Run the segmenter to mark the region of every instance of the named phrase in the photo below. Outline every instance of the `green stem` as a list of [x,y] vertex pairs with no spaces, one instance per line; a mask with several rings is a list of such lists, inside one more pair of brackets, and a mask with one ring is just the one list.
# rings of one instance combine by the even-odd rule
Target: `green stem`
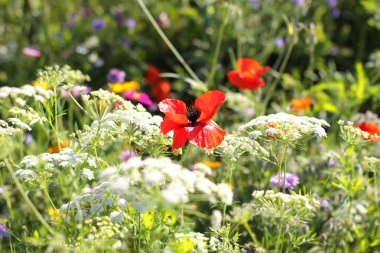
[[190,67],[182,57],[178,51],[177,50],[164,33],[157,23],[152,15],[147,8],[143,1],[144,0],[136,0],[139,5],[149,20],[164,42],[172,52],[188,73],[194,80],[200,81],[200,80],[193,70]]
[[378,212],[379,209],[378,195],[377,182],[377,174],[375,170],[374,175],[374,188],[375,194],[376,208]]
[[[231,161],[230,160],[227,164],[229,173],[228,180],[227,182],[231,184],[232,184],[232,180],[233,172],[235,168],[235,163]],[[225,202],[223,205],[223,210],[222,223],[223,227],[225,225],[226,213],[227,206]]]
[[17,188],[20,192],[26,203],[37,218],[52,236],[56,234],[54,230],[52,228],[45,220],[36,208],[27,195],[24,190],[21,184],[15,175],[15,173],[13,169],[8,160],[9,159],[5,159],[4,161],[8,170],[9,171],[12,178],[15,183]]
[[[278,180],[279,188],[281,189],[280,183],[281,181],[281,177],[282,173],[283,173],[284,177],[283,190],[283,192],[285,192],[286,178],[285,179],[286,167],[286,160],[288,143],[286,141],[284,144],[283,151],[281,155],[280,161],[278,163]],[[284,166],[284,170],[283,169]],[[283,170],[284,172],[282,172]]]
[[213,85],[213,80],[216,70],[217,60],[220,52],[221,44],[225,28],[228,23],[228,18],[226,17],[223,22],[222,25],[219,30],[218,35],[217,42],[214,55],[213,57],[211,70],[210,73],[208,80],[208,81],[210,88],[210,90]]
[[291,41],[285,55],[284,59],[281,64],[279,71],[279,74],[272,85],[270,86],[262,103],[263,112],[262,115],[264,115],[265,114],[267,105],[273,94],[284,73],[285,68],[289,60],[291,54],[295,45],[295,44],[294,40],[291,40]]
[[255,245],[258,245],[259,244],[255,235],[249,226],[247,222],[243,223],[243,225],[247,231]]
[[58,117],[58,102],[57,89],[55,85],[54,90],[54,117],[55,129],[54,131],[56,136],[57,142],[58,150],[61,151],[61,147],[60,145],[61,143],[59,135]]
[[44,183],[43,189],[43,193],[44,191],[45,195],[48,199],[50,203],[55,210],[57,209],[54,204],[48,192],[47,187]]

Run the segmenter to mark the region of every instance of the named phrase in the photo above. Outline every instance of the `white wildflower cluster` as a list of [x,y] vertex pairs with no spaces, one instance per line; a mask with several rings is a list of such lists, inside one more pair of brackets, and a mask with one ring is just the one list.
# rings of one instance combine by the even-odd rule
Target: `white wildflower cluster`
[[0,119],[0,137],[5,136],[11,136],[17,133],[20,133],[24,131],[29,131],[31,130],[30,126],[26,124],[20,120],[16,118],[9,118],[7,123],[6,121]]
[[16,175],[23,181],[30,183],[34,185],[38,186],[41,180],[53,180],[63,169],[67,175],[74,177],[78,176],[85,180],[90,180],[94,179],[94,174],[91,169],[97,168],[97,166],[95,157],[86,153],[78,153],[69,148],[65,148],[59,153],[43,153],[37,156],[30,155],[24,157],[22,161],[19,164],[20,169],[16,171]]
[[206,178],[205,174],[199,171],[191,171],[186,169],[166,158],[155,159],[151,158],[143,160],[141,158],[135,157],[117,166],[110,167],[101,172],[100,177],[102,181],[110,182],[112,189],[117,192],[124,193],[134,191],[134,187],[139,187],[142,192],[148,193],[153,189],[157,190],[159,195],[168,204],[177,204],[189,202],[191,194],[201,194],[207,200],[213,203],[219,200],[228,205],[231,205],[233,200],[233,193],[229,186],[225,184],[216,184]]
[[277,139],[290,142],[291,141],[297,141],[309,137],[317,136],[318,137],[326,137],[326,132],[324,128],[330,126],[325,120],[319,119],[313,117],[301,116],[297,116],[289,114],[283,113],[276,113],[278,114],[273,114],[256,118],[245,124],[240,127],[238,131],[243,131],[248,133],[248,135],[255,139],[260,136],[257,131],[261,131],[262,135],[269,138],[273,140]]
[[[116,140],[121,140],[127,137],[135,144],[143,149],[151,147],[161,140],[156,137],[160,136],[160,124],[162,121],[162,117],[158,116],[152,116],[149,112],[138,110],[133,105],[129,108],[123,109],[118,109],[110,113],[108,113],[100,120],[94,120],[90,126],[84,126],[83,130],[77,131],[78,142],[82,148],[91,148],[94,142],[95,142],[102,146],[109,142]],[[167,142],[169,142],[169,138],[166,138]]]
[[46,118],[42,116],[31,108],[24,109],[19,107],[13,107],[9,109],[10,116],[11,115],[15,118],[22,119],[22,121],[31,126],[37,123],[42,123],[46,121]]
[[71,201],[65,204],[60,208],[60,212],[67,218],[74,217],[75,220],[83,220],[89,218],[88,215],[95,216],[100,216],[104,213],[110,217],[110,218],[115,219],[116,214],[109,211],[116,207],[125,208],[127,203],[126,199],[118,198],[116,195],[112,194],[110,185],[108,182],[104,182],[93,188],[83,188],[81,195],[75,198]]
[[243,154],[247,154],[251,156],[263,159],[269,155],[269,152],[258,143],[258,142],[251,138],[246,136],[227,135],[224,139],[222,143],[218,146],[214,152],[228,158],[229,160],[233,161],[237,161]]
[[376,173],[376,172],[380,166],[380,158],[372,156],[366,156],[363,158],[364,170],[369,171]]
[[73,69],[69,66],[68,65],[64,65],[62,68],[63,71],[65,75],[65,82],[69,84],[78,84],[82,83],[86,81],[90,81],[90,77],[89,76],[84,74],[79,70]]
[[0,88],[0,105],[8,105],[10,104],[14,106],[18,106],[22,107],[32,101],[37,102],[41,102],[47,100],[54,93],[50,90],[46,90],[40,87],[29,85],[25,85],[19,88],[17,87],[10,87],[6,86]]
[[128,229],[120,224],[113,222],[111,218],[107,216],[103,216],[92,220],[92,219],[85,220],[85,225],[88,226],[89,231],[85,233],[81,233],[77,240],[75,244],[71,245],[67,245],[67,247],[76,252],[95,252],[107,250],[112,251],[116,250],[125,252],[127,248],[126,238],[128,235]]
[[317,207],[319,207],[319,202],[311,197],[312,196],[308,197],[291,192],[291,194],[287,194],[279,192],[277,193],[271,190],[265,191],[260,190],[252,193],[253,200],[252,204],[256,211],[257,209],[257,214],[260,214],[269,217],[294,220],[299,221],[305,221],[309,220],[313,217]]

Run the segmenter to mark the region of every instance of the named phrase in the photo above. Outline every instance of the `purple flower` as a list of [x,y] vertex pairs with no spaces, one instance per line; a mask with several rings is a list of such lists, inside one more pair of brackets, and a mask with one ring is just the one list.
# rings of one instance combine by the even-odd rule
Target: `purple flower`
[[324,210],[328,210],[330,205],[329,200],[327,199],[320,199],[319,202],[320,204],[320,208]]
[[135,28],[136,24],[136,21],[134,19],[130,18],[127,19],[123,21],[124,25],[125,26],[129,28]]
[[284,180],[285,182],[285,189],[292,189],[299,184],[299,178],[294,174],[290,173],[286,173],[285,176],[285,181],[284,179],[284,175],[282,174],[279,179],[279,175],[272,176],[269,181],[272,186],[275,186],[284,187]]
[[255,111],[253,107],[252,109],[251,107],[246,110],[246,115],[249,117],[253,117],[255,115]]
[[125,79],[126,73],[124,71],[117,68],[111,68],[107,76],[107,80],[112,83],[123,83]]
[[282,48],[285,44],[284,39],[280,37],[279,37],[275,39],[274,43],[277,48]]
[[338,8],[336,7],[331,10],[331,14],[333,18],[338,18],[340,16],[341,12],[342,11]]
[[0,224],[0,238],[9,237],[10,234],[9,233],[4,225]]
[[26,134],[24,138],[24,144],[29,145],[33,140],[33,136],[30,134]]
[[126,38],[122,40],[122,45],[125,47],[129,47],[131,43],[130,39]]
[[135,91],[137,90],[131,90],[133,91],[125,92],[123,93],[124,97],[129,100],[133,100],[145,105],[150,106],[154,103],[152,101],[146,93],[140,92]]
[[119,159],[123,161],[127,161],[131,158],[136,157],[136,155],[134,151],[122,151],[119,155]]
[[337,6],[337,0],[327,0],[328,7],[333,8]]
[[41,52],[39,50],[32,48],[28,47],[24,47],[26,48],[22,48],[24,49],[22,50],[24,55],[32,57],[39,58],[41,56]]
[[113,15],[114,20],[118,23],[121,23],[122,21],[123,13],[120,11],[116,11]]
[[249,2],[253,8],[254,9],[258,9],[260,5],[260,0],[249,0]]
[[96,19],[92,21],[92,27],[96,30],[100,30],[104,28],[105,26],[105,21],[101,19]]
[[295,5],[299,6],[303,5],[304,1],[305,0],[295,0],[293,1]]
[[[88,94],[92,91],[91,87],[90,87],[86,85],[74,85],[71,91],[73,97],[78,97],[82,95]],[[64,90],[62,90],[62,96],[64,97],[68,97],[70,96],[68,91]]]
[[148,109],[149,109],[150,112],[154,112],[158,110],[158,106],[156,102],[155,104],[153,101],[152,105],[150,105]]

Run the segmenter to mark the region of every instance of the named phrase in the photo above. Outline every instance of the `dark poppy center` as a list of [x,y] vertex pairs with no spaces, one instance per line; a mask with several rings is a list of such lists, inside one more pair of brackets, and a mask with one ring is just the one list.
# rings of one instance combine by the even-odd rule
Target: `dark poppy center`
[[185,113],[186,116],[191,123],[195,123],[199,117],[201,113],[199,109],[193,105],[191,105],[187,107]]

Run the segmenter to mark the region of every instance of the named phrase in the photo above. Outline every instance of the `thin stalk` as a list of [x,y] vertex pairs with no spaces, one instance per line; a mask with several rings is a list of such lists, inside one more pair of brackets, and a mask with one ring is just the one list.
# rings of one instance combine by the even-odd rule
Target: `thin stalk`
[[250,236],[252,240],[255,244],[256,245],[258,245],[259,244],[255,235],[249,226],[247,222],[246,222],[244,223],[243,224],[243,225],[247,231]]
[[212,65],[208,81],[210,88],[210,90],[213,85],[213,80],[216,70],[217,60],[220,53],[221,44],[225,28],[228,23],[228,17],[226,17],[223,22],[222,25],[219,30],[217,40],[216,46],[212,62]]
[[374,190],[375,194],[376,208],[378,212],[379,209],[378,195],[377,182],[377,174],[375,170],[374,175]]
[[54,132],[56,133],[56,137],[57,141],[58,150],[61,151],[61,147],[60,145],[61,143],[59,135],[58,117],[58,102],[57,89],[55,85],[54,90],[54,118],[55,128]]
[[45,184],[43,187],[43,192],[44,192],[46,197],[47,197],[50,203],[55,210],[57,209],[52,200],[48,192],[47,187]]
[[161,38],[168,47],[170,49],[177,59],[188,73],[194,80],[200,81],[200,80],[193,70],[191,68],[182,57],[180,54],[164,33],[157,23],[152,15],[144,3],[143,0],[136,0],[139,5],[148,19],[160,36]]
[[37,218],[41,223],[47,230],[51,235],[55,235],[55,231],[53,229],[45,220],[36,208],[27,195],[23,188],[21,184],[15,175],[15,173],[7,158],[4,161],[9,172],[12,178],[15,183],[17,188],[20,192],[26,203],[32,211]]
[[[233,172],[235,168],[235,163],[230,161],[229,160],[228,165],[227,163],[229,173],[228,180],[227,182],[232,184],[232,180]],[[222,223],[223,227],[225,224],[226,212],[227,206],[225,202],[223,205],[223,210]]]
[[286,163],[286,158],[287,148],[288,146],[287,141],[284,145],[280,160],[278,164],[278,180],[279,188],[281,189],[280,183],[281,181],[281,177],[283,169],[283,165],[285,162],[284,171],[284,177],[283,192],[285,192],[285,183]]
[[138,227],[139,225],[138,238],[138,253],[140,253],[141,249],[141,237],[140,239],[141,235],[141,215],[139,212],[138,216],[139,215],[138,221],[139,223]]
[[284,73],[285,68],[288,62],[292,52],[295,45],[295,44],[294,40],[291,40],[291,41],[284,57],[284,59],[281,64],[279,71],[279,74],[272,85],[270,86],[262,103],[263,113],[261,114],[265,114],[266,108],[267,105],[273,93],[281,79]]

